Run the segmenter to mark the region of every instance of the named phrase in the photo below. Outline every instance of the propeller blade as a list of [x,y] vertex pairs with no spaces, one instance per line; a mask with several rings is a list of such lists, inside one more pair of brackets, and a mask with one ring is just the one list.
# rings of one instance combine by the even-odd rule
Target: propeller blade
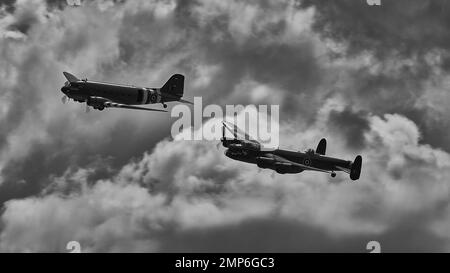
[[89,113],[90,112],[90,108],[88,104],[86,104],[85,113]]
[[61,99],[61,100],[64,105],[67,101],[67,97],[65,94]]

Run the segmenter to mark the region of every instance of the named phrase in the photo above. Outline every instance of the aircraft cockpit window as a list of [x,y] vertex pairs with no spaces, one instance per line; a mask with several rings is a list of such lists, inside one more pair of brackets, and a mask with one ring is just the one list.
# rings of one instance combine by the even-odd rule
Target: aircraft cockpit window
[[66,87],[70,87],[70,82],[68,81],[66,81],[65,85]]

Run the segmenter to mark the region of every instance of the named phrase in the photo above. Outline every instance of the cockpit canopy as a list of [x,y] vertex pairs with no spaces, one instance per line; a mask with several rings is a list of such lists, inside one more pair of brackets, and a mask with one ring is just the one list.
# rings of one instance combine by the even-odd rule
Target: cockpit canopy
[[70,87],[70,82],[68,81],[66,81],[64,85],[66,87]]

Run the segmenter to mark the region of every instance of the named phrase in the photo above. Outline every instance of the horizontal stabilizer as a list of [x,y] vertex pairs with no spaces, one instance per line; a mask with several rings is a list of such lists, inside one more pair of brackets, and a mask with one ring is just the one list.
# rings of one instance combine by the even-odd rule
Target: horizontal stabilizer
[[316,149],[316,153],[321,155],[325,155],[326,151],[326,149],[327,143],[325,138],[321,139]]
[[165,110],[155,109],[142,107],[131,105],[122,104],[111,102],[107,102],[103,105],[108,108],[120,108],[138,110],[150,111],[163,112],[168,112]]
[[339,166],[335,166],[336,168],[337,169],[344,172],[348,174],[350,174],[350,169],[344,168]]

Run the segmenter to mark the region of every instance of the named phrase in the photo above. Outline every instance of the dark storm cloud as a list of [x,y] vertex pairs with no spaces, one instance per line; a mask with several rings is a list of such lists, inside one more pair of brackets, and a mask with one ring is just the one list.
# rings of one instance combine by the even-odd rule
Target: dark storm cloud
[[[274,94],[274,96],[280,95],[288,99],[295,98],[296,94],[312,92],[321,79],[320,69],[313,55],[313,44],[306,43],[299,45],[274,45],[261,47],[256,39],[252,39],[240,47],[235,45],[233,41],[213,43],[209,45],[210,51],[209,50],[208,62],[221,64],[227,73],[220,74],[215,83],[220,87],[217,93],[227,95],[227,90],[231,90],[234,88],[233,83],[238,82],[244,78],[249,77],[261,83],[266,84],[270,83],[275,88],[280,88],[287,91],[287,94]],[[295,112],[293,107],[289,108],[284,106],[281,111],[290,112]]]
[[[43,16],[49,12],[42,1],[22,2],[16,4],[15,13],[6,16],[3,21],[10,24],[7,31],[14,31],[13,26],[22,19],[24,13],[38,20],[29,25],[33,31],[28,31],[26,40],[19,40],[5,37],[1,53],[7,65],[3,66],[5,78],[2,82],[3,110],[0,120],[1,131],[0,136],[0,145],[4,162],[0,163],[3,182],[0,186],[0,204],[12,198],[20,198],[36,194],[46,187],[49,176],[55,174],[61,175],[70,166],[89,166],[98,158],[113,158],[112,167],[120,167],[133,157],[141,154],[143,150],[150,150],[155,143],[170,133],[170,117],[126,112],[121,114],[117,111],[112,111],[109,116],[116,115],[117,119],[112,123],[97,113],[84,114],[84,108],[76,108],[72,105],[67,105],[71,110],[61,106],[59,89],[65,80],[61,72],[71,67],[68,71],[88,69],[91,64],[101,63],[103,58],[109,60],[114,59],[114,55],[99,52],[114,46],[114,25],[91,14],[99,11],[94,6],[83,13],[73,9],[61,11],[54,10],[51,19]],[[77,14],[81,17],[76,20],[64,20],[60,25],[58,17],[65,13]],[[136,126],[139,120],[152,126]],[[52,34],[50,41],[43,36]],[[20,54],[15,53],[18,48],[22,49]],[[90,28],[79,24],[88,24]],[[96,127],[93,123],[102,125]],[[155,123],[154,118],[160,119]],[[90,54],[94,56],[85,57]]]
[[380,235],[362,235],[334,237],[313,226],[283,219],[258,219],[244,222],[238,226],[224,226],[202,231],[194,230],[181,233],[177,232],[169,232],[158,235],[162,238],[161,251],[166,252],[236,252],[236,248],[241,252],[285,253],[290,252],[297,253],[305,252],[309,253],[314,252],[322,253],[347,252],[355,253],[370,252],[366,248],[368,242],[373,241],[381,242],[381,252],[445,252],[446,250],[439,237],[418,226],[413,222],[406,226],[394,228]]
[[362,148],[365,146],[364,139],[364,134],[370,127],[367,118],[367,113],[361,112],[353,112],[351,108],[346,108],[343,112],[335,111],[331,111],[329,118],[329,126],[335,129],[336,134],[342,134],[347,141],[347,146],[357,150]]
[[[59,9],[63,9],[67,7],[68,5],[68,1],[66,0],[46,0],[46,4],[47,3],[49,8],[52,9],[56,8]],[[126,0],[111,0],[111,2],[119,4],[126,2]],[[89,2],[89,0],[80,0],[80,2],[83,6],[83,4],[88,4]]]
[[349,44],[347,54],[356,54],[367,50],[375,52],[381,58],[389,56],[393,53],[399,53],[410,57],[416,54],[424,54],[435,49],[447,50],[450,45],[450,35],[447,31],[450,25],[450,21],[447,15],[450,10],[450,2],[443,0],[389,0],[383,1],[381,6],[376,7],[370,6],[364,1],[344,0],[339,2],[322,0],[314,1],[306,0],[301,2],[301,6],[314,6],[317,12],[314,27],[325,36]]
[[[358,80],[358,85],[353,87],[356,94],[361,99],[355,103],[364,104],[367,109],[375,113],[388,112],[394,112],[403,114],[418,123],[423,133],[425,142],[450,151],[449,137],[450,119],[440,119],[437,123],[430,126],[429,121],[432,115],[443,115],[424,108],[416,108],[417,101],[427,97],[425,84],[434,76],[437,67],[447,72],[448,68],[450,37],[449,33],[450,21],[447,15],[450,10],[450,2],[442,0],[383,1],[381,6],[370,6],[364,1],[311,1],[307,0],[300,3],[304,7],[316,7],[314,28],[321,36],[346,44],[345,56],[357,56],[368,53],[372,54],[381,63],[396,62],[400,64],[406,61],[408,65],[399,65],[395,73],[367,73],[367,71],[357,71],[351,76]],[[438,56],[439,62],[430,62],[430,57],[433,53]],[[437,83],[439,89],[447,90],[448,86]]]
[[[180,62],[181,67],[189,74],[195,74],[193,65],[196,61],[206,65],[220,65],[220,71],[209,85],[193,91],[203,96],[208,104],[220,98],[227,98],[237,85],[243,80],[248,77],[264,84],[269,83],[275,87],[290,92],[286,94],[275,94],[286,97],[305,92],[313,92],[312,88],[318,84],[322,77],[319,65],[314,56],[314,41],[300,37],[290,37],[299,40],[292,44],[283,42],[281,36],[286,33],[287,25],[291,23],[285,18],[277,16],[273,22],[264,22],[261,17],[267,12],[276,15],[283,12],[288,4],[269,1],[264,1],[260,3],[252,2],[242,5],[257,9],[258,16],[252,25],[256,25],[260,21],[263,26],[256,30],[253,26],[249,26],[250,30],[243,30],[242,40],[235,38],[230,26],[235,18],[226,12],[220,12],[204,19],[198,10],[204,6],[222,6],[214,1],[202,3],[195,1],[179,1],[173,16],[164,20],[158,20],[144,11],[125,18],[123,27],[131,29],[133,35],[124,31],[120,44],[121,60],[131,64],[135,62],[142,62],[142,48],[147,48],[151,50],[151,58],[155,65],[164,60],[167,55],[178,54],[182,51],[189,51],[193,47],[199,48],[192,55]],[[164,50],[153,52],[153,48],[164,45]],[[171,35],[181,36],[163,43]],[[262,42],[265,38],[276,39],[275,42]],[[243,103],[251,103],[251,99],[247,98]],[[208,20],[207,24],[201,23],[202,20]],[[145,35],[151,35],[151,39],[147,39]],[[276,41],[278,36],[281,41]]]
[[33,13],[23,13],[20,18],[18,18],[16,22],[11,25],[10,26],[10,30],[17,30],[23,33],[23,34],[27,34],[29,29],[33,26],[33,24],[37,23],[38,20]]
[[[120,33],[119,50],[120,60],[110,66],[113,71],[121,66],[140,67],[144,65],[159,66],[163,67],[174,60],[177,72],[184,73],[190,81],[186,81],[186,90],[197,96],[202,95],[204,103],[227,104],[282,104],[281,111],[288,118],[298,114],[306,120],[312,120],[316,109],[322,103],[319,94],[329,91],[328,87],[322,88],[323,82],[329,82],[330,75],[323,67],[322,60],[316,58],[316,40],[307,35],[312,12],[298,9],[289,2],[264,1],[260,2],[237,2],[230,5],[215,1],[208,2],[196,1],[182,1],[177,3],[173,13],[165,17],[144,10],[129,14],[125,13]],[[266,85],[269,90],[267,96],[256,99],[245,84],[249,81],[253,81],[258,85]],[[195,85],[195,79],[203,77],[203,72],[210,81],[201,85]],[[254,19],[240,23],[236,21],[246,17]],[[242,7],[242,15],[233,13],[239,9],[233,6]]]
[[0,7],[4,7],[5,8],[7,12],[11,13],[14,12],[14,6],[15,0],[5,0],[0,3]]

